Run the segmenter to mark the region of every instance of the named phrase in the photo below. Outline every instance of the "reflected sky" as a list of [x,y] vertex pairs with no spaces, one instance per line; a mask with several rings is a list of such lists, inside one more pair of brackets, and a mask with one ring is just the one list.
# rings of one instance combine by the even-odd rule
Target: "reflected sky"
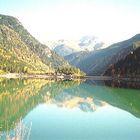
[[120,109],[114,107],[109,105],[104,106],[100,108],[93,113],[94,112],[84,112],[82,111],[78,108],[69,109],[65,107],[59,107],[55,105],[49,104],[41,104],[31,112],[28,114],[24,121],[29,123],[31,120],[33,125],[31,135],[31,139],[36,140],[41,138],[42,140],[49,139],[56,140],[60,139],[63,140],[67,139],[74,140],[90,140],[94,139],[98,140],[109,139],[113,140],[114,139],[121,140],[125,139],[130,140],[139,140],[140,134],[139,135],[140,125],[140,120],[129,113]]

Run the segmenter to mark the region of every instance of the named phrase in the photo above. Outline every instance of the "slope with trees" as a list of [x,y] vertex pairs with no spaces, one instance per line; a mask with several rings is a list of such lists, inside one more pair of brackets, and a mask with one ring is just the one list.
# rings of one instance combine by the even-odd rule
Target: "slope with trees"
[[4,25],[13,30],[19,35],[22,42],[24,42],[24,44],[42,60],[42,62],[48,65],[52,65],[50,66],[55,67],[62,65],[64,65],[68,64],[63,58],[59,56],[54,52],[50,50],[47,46],[42,44],[29,33],[23,26],[18,19],[15,18],[10,16],[0,15],[0,25]]
[[137,78],[140,77],[140,42],[138,42],[134,45],[137,45],[137,49],[133,51],[129,52],[131,53],[129,54],[123,59],[122,59],[113,65],[110,65],[110,66],[105,73],[105,75],[108,75],[122,77],[131,77],[135,78],[133,77]]

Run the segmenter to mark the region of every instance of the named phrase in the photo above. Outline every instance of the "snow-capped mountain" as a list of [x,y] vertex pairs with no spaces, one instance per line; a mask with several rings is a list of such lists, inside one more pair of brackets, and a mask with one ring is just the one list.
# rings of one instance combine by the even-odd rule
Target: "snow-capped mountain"
[[96,37],[92,36],[85,36],[81,38],[79,42],[79,45],[83,52],[85,50],[91,51],[101,49],[106,47],[105,43],[100,40]]
[[81,39],[77,40],[66,40],[50,41],[46,42],[46,44],[49,48],[53,50],[57,53],[62,56],[66,56],[76,52],[85,51],[89,51],[98,50],[106,47],[108,45],[105,45],[105,43],[101,41],[96,37],[92,36],[83,36]]

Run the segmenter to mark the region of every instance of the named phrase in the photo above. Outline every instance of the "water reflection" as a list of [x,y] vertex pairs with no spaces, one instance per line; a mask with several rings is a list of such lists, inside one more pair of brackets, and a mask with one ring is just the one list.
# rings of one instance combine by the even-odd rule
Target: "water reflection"
[[14,126],[17,121],[18,123],[20,119],[25,117],[29,112],[39,104],[44,102],[46,97],[49,92],[51,93],[51,98],[55,97],[55,96],[61,92],[66,88],[67,88],[78,85],[80,83],[77,81],[66,82],[62,81],[56,82],[52,80],[53,81],[41,80],[35,80],[37,79],[31,80],[15,80],[13,79],[9,80],[5,79],[1,79],[0,82],[0,131],[4,131],[14,127]]
[[117,88],[115,87],[120,88],[126,88],[133,89],[131,88],[136,89],[140,89],[140,81],[137,81],[133,82],[135,81],[131,81],[117,80],[113,80],[111,81],[104,81],[104,82],[106,86],[114,87]]
[[129,112],[140,119],[140,101],[139,103],[140,97],[139,90],[125,89],[116,88],[101,86],[95,82],[88,81],[84,82],[78,81],[60,81],[36,80],[37,79],[32,80],[28,79],[29,80],[12,80],[0,79],[0,131],[6,131],[11,129],[15,127],[16,122],[19,122],[20,118],[25,118],[34,108],[43,103],[48,104],[52,104],[56,105],[61,108],[64,107],[69,109],[78,108],[82,111],[87,112],[93,112],[100,108],[109,104]]

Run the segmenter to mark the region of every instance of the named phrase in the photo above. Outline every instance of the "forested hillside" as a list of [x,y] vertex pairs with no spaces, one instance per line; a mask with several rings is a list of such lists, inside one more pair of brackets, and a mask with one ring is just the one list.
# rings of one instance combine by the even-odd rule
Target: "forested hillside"
[[4,25],[0,25],[0,69],[6,72],[18,72],[16,73],[22,72],[26,73],[27,72],[31,73],[34,72],[38,73],[47,72],[50,70],[51,70],[51,68],[43,63],[39,57],[31,51],[21,39],[19,35],[16,32]]
[[9,16],[0,15],[0,57],[1,61],[0,65],[1,69],[5,71],[16,72],[36,71],[41,72],[50,72],[54,71],[54,69],[60,66],[67,65],[69,64],[62,58],[63,57],[58,56],[55,52],[51,51],[48,47],[42,44],[33,37],[22,25],[16,18]]
[[54,72],[54,69],[61,66],[69,65],[62,57],[58,56],[55,52],[51,51],[48,47],[42,44],[33,37],[22,25],[16,18],[9,16],[0,15],[0,72],[4,72],[2,71],[9,72],[22,72],[27,73],[25,72],[32,73],[50,73]]
[[137,49],[133,51],[130,52],[129,55],[128,55],[123,59],[122,59],[113,65],[110,65],[110,66],[106,72],[105,71],[105,75],[119,76],[128,77],[138,77],[136,78],[140,77],[140,42],[138,42],[137,45]]

